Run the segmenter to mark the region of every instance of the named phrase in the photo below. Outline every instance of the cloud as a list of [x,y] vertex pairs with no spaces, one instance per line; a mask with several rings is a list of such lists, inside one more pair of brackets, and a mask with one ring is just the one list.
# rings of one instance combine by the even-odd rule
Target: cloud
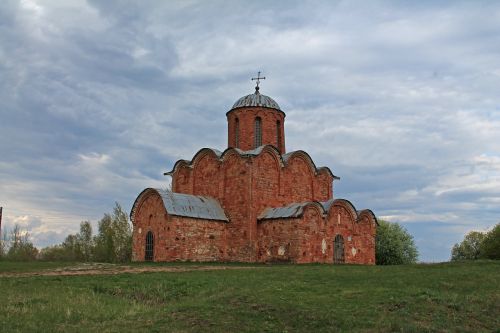
[[450,248],[469,230],[485,228],[499,222],[500,143],[500,99],[496,88],[500,85],[500,25],[500,6],[494,3],[438,2],[405,3],[320,1],[312,5],[300,2],[182,2],[48,1],[1,1],[0,7],[0,131],[6,140],[0,140],[0,200],[10,221],[26,216],[41,223],[31,229],[42,245],[60,241],[64,233],[77,231],[80,220],[96,221],[118,201],[127,209],[143,187],[166,187],[169,179],[162,176],[179,158],[191,158],[200,147],[225,148],[225,113],[236,99],[252,91],[251,74],[262,69],[267,79],[262,85],[262,93],[272,96],[286,112],[286,142],[288,150],[301,149],[308,151],[318,165],[328,165],[341,180],[335,182],[335,196],[348,198],[359,208],[372,208],[376,214],[409,227],[423,249],[423,260],[448,260]]

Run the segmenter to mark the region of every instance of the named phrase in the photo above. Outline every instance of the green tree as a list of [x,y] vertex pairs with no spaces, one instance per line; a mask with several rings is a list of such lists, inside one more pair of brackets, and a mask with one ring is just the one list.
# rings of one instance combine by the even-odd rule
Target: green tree
[[62,244],[58,244],[58,245],[49,246],[44,248],[40,250],[40,254],[39,256],[40,260],[51,261],[72,261],[74,260],[72,254],[68,252],[68,249],[64,248]]
[[80,232],[76,236],[76,241],[78,245],[80,260],[87,262],[92,260],[92,254],[94,245],[93,242],[92,231],[92,227],[89,221],[84,221],[80,223]]
[[452,249],[451,258],[452,261],[463,260],[474,260],[480,258],[480,248],[484,238],[485,234],[481,232],[471,231],[465,236],[463,241],[454,245]]
[[132,231],[129,223],[127,214],[118,203],[116,203],[112,214],[105,214],[98,224],[98,233],[94,238],[95,247],[94,250],[94,258],[96,261],[115,262],[125,262],[130,261],[131,257],[132,241]]
[[494,228],[485,235],[480,245],[480,257],[487,259],[496,259],[496,260],[500,259],[500,223],[497,223]]
[[389,265],[408,264],[415,263],[418,258],[418,251],[414,243],[413,237],[407,232],[407,230],[397,223],[392,223],[378,219],[379,225],[377,228],[376,241],[376,264],[381,265]]
[[79,233],[68,235],[62,243],[62,244],[47,247],[41,250],[40,257],[42,260],[71,261],[82,261],[87,262],[92,260],[93,247],[92,228],[90,222],[86,221],[80,222],[80,229]]

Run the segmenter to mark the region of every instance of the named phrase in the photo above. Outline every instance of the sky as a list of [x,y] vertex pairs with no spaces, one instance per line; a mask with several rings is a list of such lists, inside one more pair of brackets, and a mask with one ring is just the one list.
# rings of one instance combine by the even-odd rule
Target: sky
[[163,175],[179,159],[190,159],[203,146],[224,150],[227,146],[225,114],[237,99],[254,91],[251,79],[260,70],[267,80],[261,82],[261,93],[272,97],[287,114],[285,125],[287,151],[306,150],[318,166],[326,165],[342,179],[334,183],[334,197],[349,199],[358,209],[369,208],[381,219],[402,224],[413,236],[423,262],[449,261],[451,247],[471,230],[486,231],[500,220],[500,2],[464,1],[142,1],[4,0],[0,2],[0,204],[3,208],[3,229],[9,229],[16,223],[29,232],[35,245],[41,247],[61,242],[67,234],[78,232],[80,221],[89,220],[93,225],[118,202],[129,211],[137,195],[146,187],[168,187],[169,178]]

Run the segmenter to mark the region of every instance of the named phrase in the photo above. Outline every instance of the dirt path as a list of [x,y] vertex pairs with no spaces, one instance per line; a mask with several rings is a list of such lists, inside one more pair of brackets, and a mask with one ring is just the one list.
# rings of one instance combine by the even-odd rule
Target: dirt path
[[131,273],[135,274],[139,273],[156,272],[177,272],[200,271],[225,270],[254,269],[258,267],[244,266],[226,266],[222,265],[218,266],[212,265],[174,266],[134,266],[105,264],[83,264],[81,265],[71,266],[53,269],[46,269],[38,271],[22,272],[0,272],[0,277],[19,277],[42,276],[67,276],[90,275],[113,275],[127,273]]

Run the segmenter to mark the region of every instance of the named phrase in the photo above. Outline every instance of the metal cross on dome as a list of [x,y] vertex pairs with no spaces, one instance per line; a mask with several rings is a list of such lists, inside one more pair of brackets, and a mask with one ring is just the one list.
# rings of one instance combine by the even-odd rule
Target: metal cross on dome
[[254,80],[256,80],[256,88],[255,88],[257,92],[259,89],[259,84],[261,79],[265,79],[267,78],[263,77],[260,76],[261,72],[259,70],[257,77],[255,78],[251,78],[252,82]]

